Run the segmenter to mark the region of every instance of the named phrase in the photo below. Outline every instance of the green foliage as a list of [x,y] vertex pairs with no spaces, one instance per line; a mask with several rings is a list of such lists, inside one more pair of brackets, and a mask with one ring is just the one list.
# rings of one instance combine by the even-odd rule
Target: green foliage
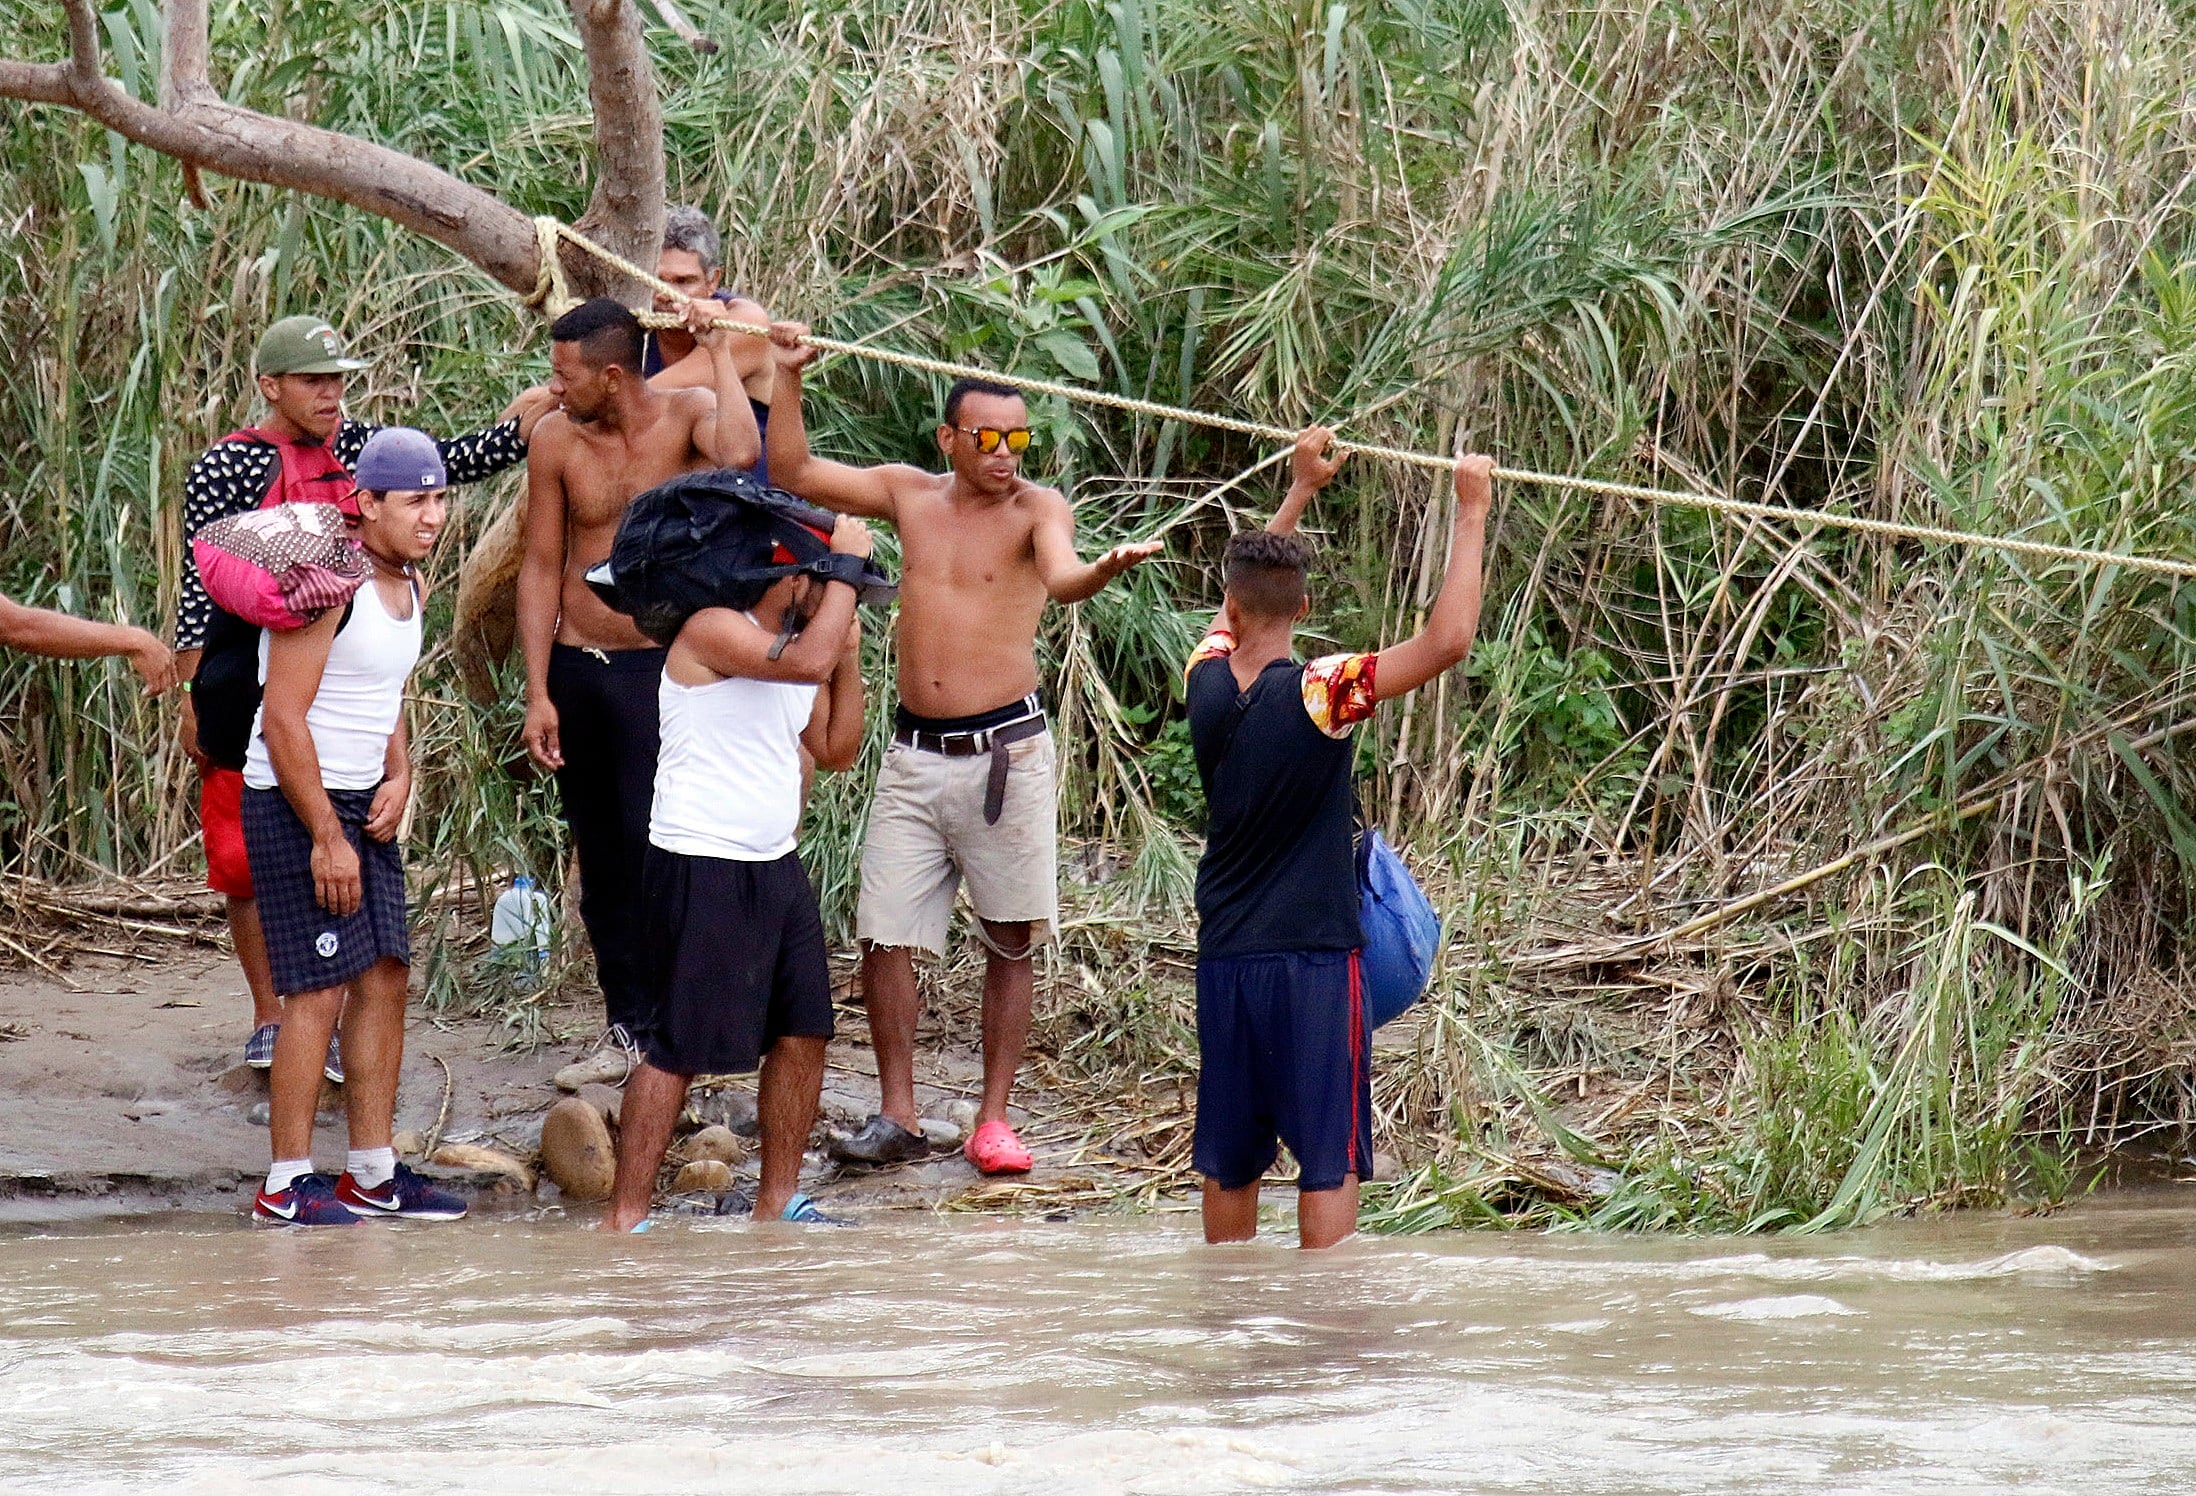
[[1151,789],[1154,809],[1181,827],[1195,831],[1204,821],[1204,799],[1186,717],[1172,717],[1149,745],[1143,761],[1144,774]]
[[[2196,228],[2180,184],[2196,133],[2196,56],[2170,10],[1857,6],[1842,0],[1629,8],[1427,0],[1331,5],[1125,0],[1032,7],[688,0],[721,53],[659,45],[674,193],[719,215],[735,285],[828,332],[1285,422],[1329,417],[1376,441],[1491,449],[1508,462],[2118,548],[2196,555]],[[1974,552],[1784,532],[1530,485],[1500,487],[1476,659],[1363,733],[1367,808],[1434,859],[1459,937],[1436,1034],[1396,1070],[1388,1117],[1447,1149],[1403,1194],[1414,1223],[1518,1204],[1469,1157],[1562,1120],[1558,1079],[1582,1068],[1696,1113],[1696,1125],[1598,1139],[1624,1179],[1585,1219],[1678,1225],[1832,1224],[1929,1201],[2007,1194],[2059,1149],[2064,1114],[2110,1138],[2196,1108],[2185,1060],[2121,1061],[2140,1029],[2116,1003],[2182,966],[2196,866],[2187,742],[2196,589]],[[251,416],[245,355],[272,315],[319,306],[374,356],[352,408],[450,431],[477,426],[544,367],[534,320],[448,253],[351,209],[221,180],[197,210],[175,167],[62,110],[22,106],[2,117],[0,319],[17,360],[0,390],[0,590],[154,626],[173,616],[182,469],[208,440]],[[1228,528],[1257,522],[1281,486],[1238,438],[1038,401],[1036,471],[1076,499],[1085,547],[1160,534],[1168,558],[1046,624],[1040,650],[1061,719],[1069,829],[1123,844],[1148,908],[1183,897],[1195,793],[1173,693]],[[556,0],[225,0],[213,8],[217,83],[228,97],[414,150],[532,210],[578,216],[590,191],[583,65]],[[190,865],[193,819],[169,709],[142,703],[119,670],[0,658],[0,865],[51,875]],[[457,939],[511,867],[561,879],[562,849],[545,786],[516,772],[514,707],[475,712],[439,654],[419,680],[424,772],[414,855],[448,944],[435,991],[461,1003],[494,988]],[[1363,648],[1407,634],[1434,593],[1448,549],[1444,485],[1359,459],[1319,504],[1321,646]],[[816,375],[814,441],[850,461],[930,461],[940,385],[844,358]],[[1914,826],[1928,833],[1692,943],[1536,978],[1523,953],[1648,933]],[[866,784],[861,772],[818,787],[809,846],[831,909],[846,910]],[[1648,1026],[1620,995],[1718,988],[1735,1041],[1714,1058]],[[140,98],[156,93],[157,8],[130,0],[102,18],[111,71]],[[0,29],[36,59],[66,53],[53,8],[0,0]],[[440,591],[513,484],[466,496],[437,566]],[[2118,875],[2086,920],[2067,920],[2086,869],[2108,855]],[[872,637],[868,680],[882,700],[892,654]]]

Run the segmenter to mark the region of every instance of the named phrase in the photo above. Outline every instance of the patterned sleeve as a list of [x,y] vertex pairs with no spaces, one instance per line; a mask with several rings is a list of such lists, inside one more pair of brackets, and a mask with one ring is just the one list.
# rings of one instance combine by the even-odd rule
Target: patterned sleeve
[[[528,446],[519,434],[519,420],[516,416],[483,430],[436,441],[451,484],[478,482],[525,461]],[[383,427],[346,419],[337,435],[333,450],[345,467],[353,470],[368,438]]]
[[1232,632],[1216,623],[1208,632],[1193,651],[1185,667],[1184,678],[1200,664],[1212,659],[1223,659],[1231,655],[1237,647],[1237,641]]
[[1356,725],[1371,716],[1376,702],[1374,689],[1377,654],[1334,654],[1314,660],[1304,668],[1302,680],[1302,702],[1313,723],[1327,736],[1338,739],[1348,737]]
[[517,465],[526,459],[528,447],[519,434],[519,420],[516,416],[478,432],[437,441],[452,484],[477,482]]
[[184,480],[183,546],[175,644],[178,650],[203,648],[213,606],[205,591],[189,541],[206,524],[256,508],[267,491],[272,475],[269,467],[280,459],[271,448],[244,442],[219,442],[208,449],[192,466]]
[[360,455],[368,439],[382,427],[376,425],[345,418],[340,423],[331,445],[334,455],[346,470],[354,470]]

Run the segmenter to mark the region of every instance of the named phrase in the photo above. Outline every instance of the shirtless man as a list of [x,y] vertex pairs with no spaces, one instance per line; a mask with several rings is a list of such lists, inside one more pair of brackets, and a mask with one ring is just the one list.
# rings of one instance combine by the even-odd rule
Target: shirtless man
[[1034,641],[1047,602],[1078,603],[1162,548],[1157,542],[1117,546],[1092,563],[1077,555],[1072,508],[1058,491],[1034,485],[1017,472],[1030,436],[1023,398],[1006,386],[964,380],[950,390],[936,440],[951,469],[941,476],[906,464],[856,468],[814,457],[808,450],[802,413],[802,369],[814,353],[796,341],[806,328],[779,322],[771,333],[776,376],[767,449],[774,483],[814,503],[896,525],[902,553],[895,736],[878,778],[864,850],[856,929],[863,946],[863,984],[880,1079],[881,1113],[832,1149],[841,1160],[888,1164],[927,1153],[913,1099],[913,1049],[919,1006],[912,950],[944,954],[956,888],[966,879],[988,955],[983,1002],[984,1088],[977,1124],[963,1151],[985,1173],[1026,1172],[1032,1161],[1007,1121],[1008,1100],[1031,1022],[1034,943],[1057,932],[1057,863],[1053,744],[1039,703]]
[[583,576],[607,557],[626,506],[639,493],[679,473],[705,467],[752,467],[760,455],[760,438],[734,362],[731,332],[707,326],[716,302],[688,303],[689,322],[716,375],[714,389],[656,390],[642,378],[642,328],[628,308],[600,297],[570,311],[552,325],[552,390],[562,404],[536,428],[530,450],[526,548],[518,583],[518,629],[527,667],[526,747],[536,763],[555,772],[581,872],[580,911],[595,952],[608,1023],[607,1043],[588,1064],[560,1072],[559,1083],[623,1079],[637,1055],[629,1025],[642,1015],[639,902],[658,749],[657,691],[666,653],[594,595]]

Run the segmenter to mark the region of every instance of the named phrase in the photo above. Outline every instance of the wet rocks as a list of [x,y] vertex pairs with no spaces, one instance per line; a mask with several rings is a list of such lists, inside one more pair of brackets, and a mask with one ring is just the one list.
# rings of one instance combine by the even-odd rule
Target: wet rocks
[[980,1109],[976,1101],[965,1098],[958,1098],[946,1104],[941,1114],[943,1119],[958,1128],[964,1137],[974,1130]]
[[826,1089],[819,1098],[819,1115],[826,1121],[850,1128],[858,1129],[865,1124],[872,1113],[872,1108],[867,1102],[842,1092]]
[[578,1098],[592,1105],[604,1115],[613,1131],[621,1123],[623,1091],[607,1084],[590,1083],[578,1088]]
[[576,1096],[560,1100],[543,1119],[540,1144],[542,1166],[566,1198],[583,1202],[603,1200],[610,1195],[615,1175],[615,1155],[609,1128],[603,1113],[588,1101]]
[[683,1165],[676,1176],[672,1187],[674,1193],[722,1191],[730,1188],[733,1180],[731,1168],[724,1160],[713,1158],[699,1158]]
[[920,1119],[920,1130],[926,1142],[934,1149],[952,1149],[960,1147],[965,1137],[964,1129],[952,1121],[944,1118],[925,1117]]
[[730,1129],[721,1125],[710,1125],[686,1140],[682,1152],[689,1162],[716,1161],[733,1168],[746,1161],[750,1151],[749,1144]]
[[692,1095],[687,1113],[705,1128],[712,1125],[723,1126],[743,1138],[753,1138],[759,1133],[759,1114],[755,1091],[744,1086],[726,1085]]
[[521,1193],[531,1193],[535,1182],[533,1171],[522,1161],[500,1150],[476,1144],[444,1143],[436,1149],[427,1162],[442,1169],[464,1171],[486,1176]]

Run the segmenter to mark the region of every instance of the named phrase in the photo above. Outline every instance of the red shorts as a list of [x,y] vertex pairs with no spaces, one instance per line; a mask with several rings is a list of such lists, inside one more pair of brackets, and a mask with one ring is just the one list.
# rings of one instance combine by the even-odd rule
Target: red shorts
[[203,843],[208,869],[207,884],[213,890],[230,897],[248,899],[254,894],[241,817],[241,801],[244,785],[241,771],[208,765],[204,770],[200,805]]

